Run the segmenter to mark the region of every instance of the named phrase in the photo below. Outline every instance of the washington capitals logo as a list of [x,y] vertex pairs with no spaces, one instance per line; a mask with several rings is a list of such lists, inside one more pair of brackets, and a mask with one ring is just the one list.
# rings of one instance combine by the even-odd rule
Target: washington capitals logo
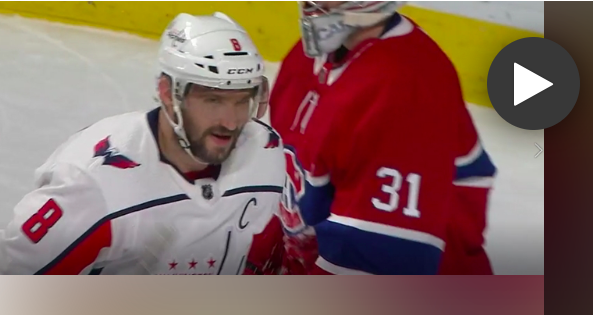
[[124,169],[135,168],[141,165],[137,163],[127,157],[119,153],[117,149],[112,147],[109,141],[109,136],[99,142],[95,146],[95,153],[93,157],[104,157],[103,165],[109,165],[117,168]]
[[275,148],[279,147],[280,143],[280,137],[277,133],[272,130],[271,129],[268,142],[266,146],[265,147],[266,149]]
[[257,119],[252,119],[257,123],[263,126],[268,130],[269,134],[269,138],[267,143],[265,147],[267,149],[271,149],[276,148],[280,146],[280,137],[278,133],[270,126]]

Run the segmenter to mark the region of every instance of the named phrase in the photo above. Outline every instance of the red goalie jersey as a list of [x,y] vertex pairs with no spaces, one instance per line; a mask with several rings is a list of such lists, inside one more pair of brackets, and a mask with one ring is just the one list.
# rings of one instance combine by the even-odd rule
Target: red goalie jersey
[[365,41],[350,51],[340,51],[346,54],[340,63],[330,62],[331,55],[313,59],[305,56],[300,42],[295,46],[284,61],[271,96],[271,123],[283,139],[288,173],[282,201],[282,222],[287,234],[298,234],[313,226],[316,236],[318,255],[311,261],[309,273],[334,274],[478,274],[491,273],[489,262],[483,248],[488,193],[496,169],[482,147],[463,99],[456,71],[448,58],[434,42],[409,19],[395,14],[382,37]]

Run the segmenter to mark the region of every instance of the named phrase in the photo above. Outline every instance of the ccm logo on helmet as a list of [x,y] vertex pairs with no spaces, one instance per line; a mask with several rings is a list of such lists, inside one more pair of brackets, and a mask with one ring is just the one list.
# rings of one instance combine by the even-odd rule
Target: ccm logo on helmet
[[240,69],[232,68],[234,69],[229,69],[227,73],[230,74],[244,74],[253,73],[254,68],[238,68]]

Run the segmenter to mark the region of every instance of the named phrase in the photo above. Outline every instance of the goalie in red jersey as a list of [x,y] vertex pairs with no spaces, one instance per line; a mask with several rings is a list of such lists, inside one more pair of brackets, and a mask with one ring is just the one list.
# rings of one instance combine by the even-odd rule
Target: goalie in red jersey
[[483,247],[489,194],[496,169],[482,145],[464,101],[457,73],[451,61],[433,40],[412,20],[398,13],[399,2],[330,2],[300,2],[302,40],[294,46],[284,60],[270,98],[271,125],[282,137],[287,165],[287,177],[282,200],[281,217],[287,240],[285,258],[290,262],[287,273],[329,274],[492,274],[489,260]]

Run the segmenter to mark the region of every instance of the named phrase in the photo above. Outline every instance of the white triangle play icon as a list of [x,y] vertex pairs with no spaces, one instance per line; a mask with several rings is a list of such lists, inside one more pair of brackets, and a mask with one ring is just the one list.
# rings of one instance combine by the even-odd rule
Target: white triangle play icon
[[518,105],[530,98],[545,90],[553,85],[553,83],[547,80],[518,64],[514,62],[514,106]]

